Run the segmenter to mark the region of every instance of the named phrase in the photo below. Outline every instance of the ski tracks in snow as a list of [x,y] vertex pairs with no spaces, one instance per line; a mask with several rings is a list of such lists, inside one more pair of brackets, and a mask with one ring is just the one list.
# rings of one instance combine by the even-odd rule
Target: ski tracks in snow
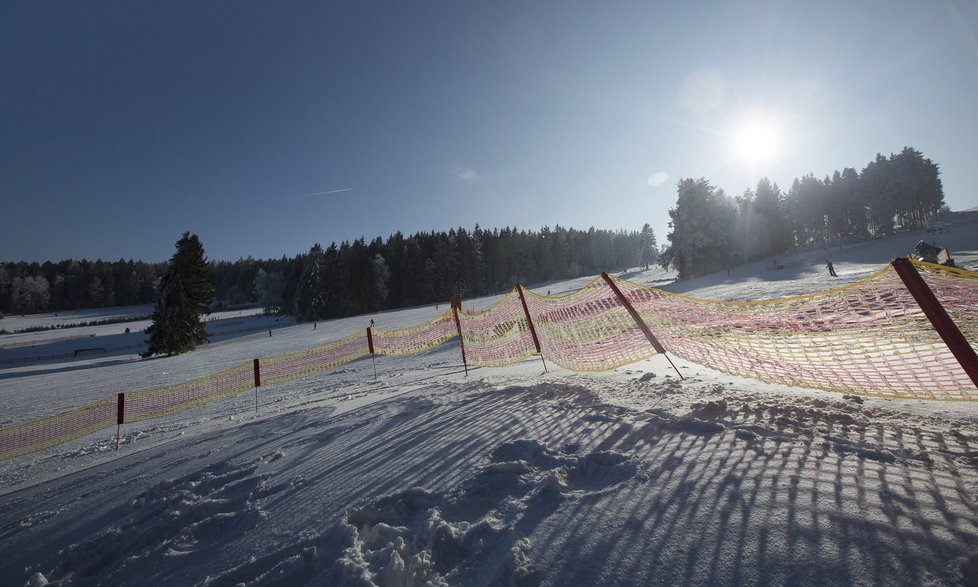
[[[880,402],[858,402],[839,396],[770,394],[734,383],[689,377],[685,381],[629,371],[610,378],[553,374],[530,386],[522,378],[492,376],[461,383],[438,384],[348,411],[314,408],[230,428],[196,447],[193,438],[146,451],[122,469],[138,481],[106,498],[131,497],[85,525],[88,532],[63,535],[45,548],[52,554],[32,565],[23,580],[112,584],[142,579],[221,586],[306,584],[399,585],[770,583],[847,583],[905,576],[909,582],[966,580],[978,527],[974,490],[978,483],[974,428],[923,417],[909,421]],[[58,519],[56,495],[17,516],[11,509],[2,515],[8,537],[18,539],[18,524],[34,528],[39,539]],[[153,453],[172,449],[181,457],[177,475],[161,483]],[[84,477],[75,494],[79,502],[98,498]]]

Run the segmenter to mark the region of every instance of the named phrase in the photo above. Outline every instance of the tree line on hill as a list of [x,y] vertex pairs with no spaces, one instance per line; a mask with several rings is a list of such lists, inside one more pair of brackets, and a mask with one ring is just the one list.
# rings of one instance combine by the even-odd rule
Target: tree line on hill
[[234,305],[250,299],[262,305],[266,311],[292,313],[302,322],[422,304],[445,302],[457,293],[467,298],[509,290],[516,282],[535,283],[655,263],[659,250],[654,231],[647,223],[641,231],[581,230],[546,226],[538,231],[509,228],[485,230],[476,225],[471,231],[461,227],[444,232],[422,232],[407,236],[397,232],[387,238],[361,239],[323,247],[317,243],[305,254],[278,260],[219,262],[211,266],[218,292],[224,292],[223,302]]
[[837,242],[859,240],[887,235],[898,229],[922,228],[946,206],[938,165],[909,146],[898,153],[885,157],[879,154],[859,172],[852,168],[846,168],[820,180],[811,174],[795,180],[786,194],[766,178],[760,180],[755,190],[747,190],[740,196],[731,198],[704,178],[679,180],[677,205],[669,210],[671,231],[667,236],[669,243],[662,252],[659,263],[676,269],[681,280],[707,274],[737,265],[803,248]]
[[0,313],[30,313],[145,304],[153,303],[156,296],[159,277],[162,272],[163,264],[121,259],[114,262],[98,260],[93,262],[84,259],[38,263],[14,262],[0,263]]
[[[467,298],[509,290],[516,282],[537,283],[657,263],[677,269],[681,280],[800,248],[888,234],[897,229],[922,227],[945,206],[938,166],[910,146],[889,158],[879,155],[859,172],[850,167],[819,180],[812,174],[795,180],[787,193],[765,178],[756,187],[733,199],[704,179],[682,179],[677,186],[677,205],[670,210],[669,244],[660,253],[654,232],[647,223],[640,232],[546,227],[538,230],[459,228],[443,232],[422,232],[407,236],[398,232],[384,239],[344,241],[324,247],[317,243],[306,253],[274,260],[209,261],[209,277],[214,289],[213,307],[220,309],[260,304],[269,313],[294,314],[299,320],[315,320],[445,301],[457,293]],[[0,312],[21,313],[152,303],[161,295],[161,281],[168,264],[134,261],[81,261],[0,264]]]
[[[307,253],[278,259],[223,261],[208,261],[210,280],[214,287],[214,308],[219,309],[261,305],[270,313],[293,314],[306,321],[448,300],[455,292],[470,297],[507,290],[517,282],[532,283],[655,263],[659,251],[654,231],[647,223],[641,231],[582,230],[545,226],[539,230],[460,228],[439,232],[422,232],[405,237],[400,231],[384,239],[346,241],[324,247],[316,243]],[[161,280],[169,263],[146,263],[138,261],[82,261],[0,263],[0,313],[26,313],[154,303],[161,294]]]

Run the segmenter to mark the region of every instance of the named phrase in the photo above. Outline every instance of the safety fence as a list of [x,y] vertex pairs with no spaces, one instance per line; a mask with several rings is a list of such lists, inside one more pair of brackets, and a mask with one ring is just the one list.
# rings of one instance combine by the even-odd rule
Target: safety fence
[[867,278],[839,288],[808,295],[757,302],[727,302],[699,299],[652,288],[602,274],[574,293],[553,297],[536,294],[518,285],[485,312],[461,311],[461,299],[453,300],[450,310],[422,324],[400,329],[371,328],[313,348],[242,364],[212,375],[155,389],[129,392],[41,420],[0,428],[0,459],[7,459],[57,445],[110,427],[125,424],[174,414],[254,389],[258,409],[258,387],[314,376],[368,355],[402,356],[422,353],[457,337],[464,366],[499,367],[537,355],[572,371],[604,371],[669,352],[690,361],[732,374],[790,385],[879,397],[978,402],[978,273],[898,259]]

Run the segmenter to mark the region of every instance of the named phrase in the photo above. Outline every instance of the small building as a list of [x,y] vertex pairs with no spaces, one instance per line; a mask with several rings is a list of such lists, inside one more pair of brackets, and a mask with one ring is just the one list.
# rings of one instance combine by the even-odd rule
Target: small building
[[908,254],[908,257],[920,261],[938,264],[946,266],[955,266],[954,262],[950,255],[949,250],[945,247],[940,247],[935,244],[929,244],[921,239]]

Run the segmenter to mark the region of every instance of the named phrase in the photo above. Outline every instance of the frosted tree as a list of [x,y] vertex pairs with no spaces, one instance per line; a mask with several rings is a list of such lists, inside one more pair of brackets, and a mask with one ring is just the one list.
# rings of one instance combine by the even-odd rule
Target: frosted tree
[[50,288],[49,283],[45,277],[39,276],[16,277],[11,280],[10,289],[11,303],[14,310],[23,314],[40,312],[46,309],[50,300]]
[[683,179],[677,184],[678,196],[676,207],[669,210],[673,231],[666,236],[671,243],[658,260],[663,267],[671,266],[677,270],[681,280],[716,271],[728,265],[731,246],[732,223],[736,216],[734,205],[721,190],[715,189],[704,177],[697,180]]
[[305,260],[296,295],[296,316],[299,321],[312,321],[326,318],[327,314],[326,275],[325,256],[322,248],[317,242],[310,250]]
[[920,152],[910,147],[905,147],[900,153],[890,156],[890,171],[892,175],[891,183],[894,193],[894,204],[902,226],[919,227],[924,225],[927,219],[932,218],[944,203],[944,195],[938,166],[929,159],[924,158]]
[[267,315],[275,314],[281,311],[283,300],[283,296],[285,281],[282,273],[277,271],[267,272],[263,269],[259,269],[256,273],[254,281],[253,293],[257,302],[263,309],[263,313]]
[[640,235],[640,241],[641,263],[647,271],[651,264],[656,262],[658,254],[658,246],[656,237],[654,231],[648,223],[643,225]]
[[160,292],[153,313],[153,323],[148,330],[150,337],[144,357],[160,354],[173,355],[193,350],[198,344],[205,343],[209,340],[202,317],[208,315],[213,298],[213,286],[209,279],[208,266],[203,247],[197,235],[186,232],[176,244],[176,252],[165,268],[160,284]]
[[105,289],[102,280],[95,275],[89,283],[87,290],[87,297],[94,306],[98,307],[104,305]]
[[862,171],[860,175],[861,190],[863,194],[871,231],[877,236],[891,232],[894,226],[895,211],[893,177],[890,160],[877,153],[876,159],[868,164]]
[[378,301],[382,302],[386,301],[388,294],[388,289],[387,285],[390,278],[390,271],[386,261],[383,256],[379,254],[375,254],[371,259],[371,264],[373,272],[374,284],[374,288]]
[[781,254],[790,247],[791,237],[783,209],[782,197],[778,186],[765,177],[759,181],[754,196],[752,209],[759,219],[764,228],[764,239],[760,241],[755,253],[759,257]]
[[848,167],[843,169],[837,189],[838,202],[845,211],[847,228],[845,236],[849,237],[864,238],[868,236],[867,220],[866,211],[860,189],[860,183],[858,173],[854,168]]

